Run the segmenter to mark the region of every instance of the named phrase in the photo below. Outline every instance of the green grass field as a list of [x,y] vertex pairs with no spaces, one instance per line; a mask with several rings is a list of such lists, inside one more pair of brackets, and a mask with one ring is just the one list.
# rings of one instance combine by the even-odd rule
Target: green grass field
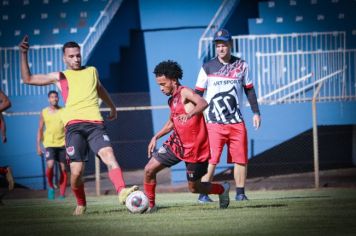
[[[69,198],[62,202],[56,201],[50,202],[44,199],[4,200],[5,205],[0,207],[0,231],[2,236],[15,235],[115,235],[306,235],[356,235],[356,189],[330,189],[314,190],[265,191],[247,192],[251,201],[241,202],[232,201],[228,209],[222,210],[218,209],[218,201],[208,205],[200,205],[196,203],[196,195],[185,193],[158,194],[157,201],[160,211],[152,215],[147,214],[137,215],[129,213],[124,206],[117,205],[115,196],[89,197],[87,214],[79,217],[71,216],[74,206],[74,198]],[[229,196],[234,197],[233,191]]]

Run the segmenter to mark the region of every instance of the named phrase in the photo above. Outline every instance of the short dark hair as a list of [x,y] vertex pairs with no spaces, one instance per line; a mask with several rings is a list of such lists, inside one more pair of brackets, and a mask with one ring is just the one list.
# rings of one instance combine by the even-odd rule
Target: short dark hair
[[64,54],[66,48],[77,48],[81,49],[80,48],[79,44],[73,41],[69,41],[71,42],[67,42],[63,45],[62,50]]
[[157,76],[163,76],[163,75],[169,78],[173,78],[179,80],[177,79],[182,79],[183,73],[183,72],[180,65],[176,62],[171,60],[166,60],[168,61],[163,61],[158,64],[155,68],[153,73]]
[[49,98],[51,94],[56,94],[58,97],[58,92],[54,90],[52,90],[48,92],[48,96]]

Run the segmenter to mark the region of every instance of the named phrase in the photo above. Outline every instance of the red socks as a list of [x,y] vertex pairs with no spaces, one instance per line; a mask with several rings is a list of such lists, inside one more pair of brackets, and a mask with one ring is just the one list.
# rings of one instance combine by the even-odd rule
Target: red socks
[[155,207],[155,196],[156,182],[152,183],[144,183],[144,191],[146,195],[149,200],[149,206],[151,209],[154,205]]
[[109,178],[113,184],[118,194],[124,187],[125,189],[125,183],[124,181],[122,172],[120,167],[110,170],[108,174]]
[[46,171],[47,180],[49,187],[53,189],[54,188],[53,181],[53,168],[47,168]]
[[77,205],[80,206],[86,206],[86,198],[84,190],[84,185],[83,183],[78,187],[72,187],[72,190],[75,196],[77,201]]
[[208,194],[222,194],[224,192],[224,188],[221,184],[211,183],[211,187],[210,190]]
[[60,176],[60,194],[61,196],[65,196],[66,187],[67,183],[67,172],[65,171],[61,171]]
[[0,167],[0,174],[5,175],[9,172],[8,171],[7,167]]

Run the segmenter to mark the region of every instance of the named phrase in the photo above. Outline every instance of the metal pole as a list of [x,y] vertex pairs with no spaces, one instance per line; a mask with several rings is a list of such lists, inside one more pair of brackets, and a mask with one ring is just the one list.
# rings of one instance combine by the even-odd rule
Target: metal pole
[[95,173],[96,189],[96,195],[99,196],[100,196],[101,189],[100,182],[100,158],[96,156],[95,161]]
[[314,160],[314,176],[315,188],[318,189],[319,187],[319,178],[320,180],[319,171],[319,160],[318,143],[318,139],[317,122],[316,103],[316,98],[318,95],[323,84],[323,80],[322,82],[320,82],[314,93],[312,101],[312,109],[313,129],[313,140]]
[[43,177],[43,189],[45,190],[47,189],[46,182],[46,161],[44,155],[42,154],[40,158],[41,158],[42,175]]

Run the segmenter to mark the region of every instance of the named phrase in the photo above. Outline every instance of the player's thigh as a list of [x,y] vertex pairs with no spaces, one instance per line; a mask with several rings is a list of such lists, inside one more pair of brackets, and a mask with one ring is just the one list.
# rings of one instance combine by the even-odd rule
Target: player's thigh
[[[88,124],[88,138],[87,138],[90,149],[94,152],[95,155],[99,155],[102,158],[106,158],[106,156],[114,155],[113,154],[113,152],[111,142],[105,127],[103,124]],[[101,155],[98,154],[100,153]]]
[[155,174],[164,169],[167,168],[167,167],[162,164],[156,159],[153,156],[146,165],[144,169],[146,175],[151,176],[149,175]]
[[225,130],[225,125],[217,124],[209,124],[208,122],[207,127],[209,140],[211,155],[211,157],[209,161],[210,164],[216,165],[220,162],[221,154],[226,143],[228,139],[228,133],[226,129]]
[[56,153],[55,148],[51,147],[47,147],[46,149],[45,147],[45,156],[46,164],[48,168],[53,168],[54,162],[56,157]]
[[247,132],[244,122],[236,124],[230,125],[230,130],[229,139],[227,143],[228,149],[228,155],[227,159],[228,163],[248,164],[248,159],[247,154],[248,156],[247,137]]
[[60,164],[61,170],[64,171],[67,169],[68,162],[67,160],[67,156],[65,147],[61,147],[57,148],[57,150],[58,161]]
[[158,151],[153,153],[152,155],[152,159],[153,158],[162,165],[168,168],[177,164],[182,161],[171,151],[170,147],[164,144],[158,149]]
[[185,163],[186,165],[186,175],[188,182],[195,182],[199,181],[200,183],[201,178],[207,173],[208,165],[209,164],[207,160],[206,162],[196,163]]
[[78,128],[79,126],[70,126],[66,131],[66,152],[71,162],[84,162],[88,161],[88,145],[85,134],[84,135],[83,131]]

